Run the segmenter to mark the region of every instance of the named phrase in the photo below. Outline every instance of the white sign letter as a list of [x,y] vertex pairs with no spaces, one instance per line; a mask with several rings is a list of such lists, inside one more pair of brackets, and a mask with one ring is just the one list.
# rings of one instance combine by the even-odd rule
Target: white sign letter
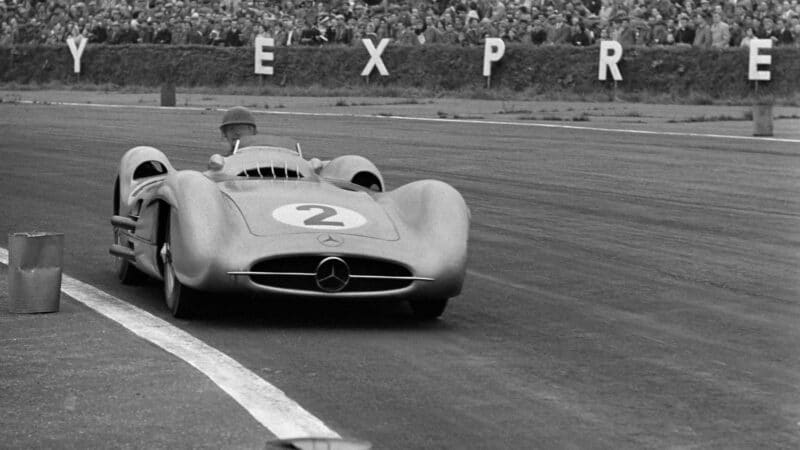
[[80,42],[77,47],[75,43],[75,38],[70,37],[66,40],[74,61],[74,73],[80,73],[80,62],[82,54],[86,46],[88,40],[84,37],[81,38]]
[[[261,36],[255,38],[255,73],[263,75],[273,75],[273,67],[270,65],[265,65],[264,62],[272,62],[274,59],[274,54],[271,50],[274,46],[274,39]],[[265,51],[265,47],[269,48],[269,51]]]
[[483,72],[483,76],[487,77],[491,76],[491,63],[498,61],[503,57],[505,49],[505,45],[503,40],[499,38],[486,38],[484,50]]
[[379,43],[377,50],[370,39],[362,39],[363,44],[369,53],[370,59],[360,75],[367,77],[376,66],[381,76],[388,76],[389,74],[380,56],[390,41],[390,38],[384,38]]
[[600,81],[606,81],[607,69],[610,69],[612,76],[615,81],[622,81],[622,77],[617,63],[621,60],[623,51],[621,44],[619,42],[611,40],[604,40],[600,42],[599,70],[598,75]]
[[771,65],[771,55],[760,54],[759,49],[768,49],[772,48],[772,39],[752,39],[750,42],[748,80],[769,81],[771,77],[771,73],[769,70],[759,71],[758,66],[759,64],[766,65]]

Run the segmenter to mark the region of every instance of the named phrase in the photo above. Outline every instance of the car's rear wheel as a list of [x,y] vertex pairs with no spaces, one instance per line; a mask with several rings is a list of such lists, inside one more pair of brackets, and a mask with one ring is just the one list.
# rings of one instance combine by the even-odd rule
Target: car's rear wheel
[[196,292],[192,289],[184,285],[178,280],[173,266],[171,249],[170,248],[170,236],[169,219],[166,222],[166,239],[161,248],[160,255],[163,265],[163,286],[166,305],[174,317],[179,318],[187,318],[191,316],[193,312],[193,307],[196,300]]
[[440,317],[446,308],[449,299],[444,299],[427,299],[411,300],[409,303],[415,318],[422,320],[434,320]]
[[[115,268],[117,276],[121,283],[131,285],[140,284],[146,280],[147,276],[133,265],[128,259],[121,257],[116,257],[116,261]],[[118,216],[121,203],[119,177],[115,180],[114,201],[114,214]],[[123,241],[120,230],[114,229],[114,244],[123,245]],[[126,241],[123,246],[131,247]]]

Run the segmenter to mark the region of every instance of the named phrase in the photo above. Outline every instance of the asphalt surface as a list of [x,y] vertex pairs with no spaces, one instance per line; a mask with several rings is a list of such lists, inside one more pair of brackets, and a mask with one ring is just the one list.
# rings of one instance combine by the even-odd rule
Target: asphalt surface
[[[437,323],[415,323],[404,305],[308,302],[267,303],[226,297],[204,306],[202,318],[190,321],[169,319],[157,283],[133,288],[117,284],[109,254],[112,185],[120,155],[134,145],[153,145],[163,150],[178,169],[203,169],[209,155],[224,148],[216,129],[221,113],[211,111],[111,110],[45,105],[0,104],[0,232],[48,230],[66,233],[65,272],[169,321],[229,355],[280,388],[340,434],[373,442],[377,448],[798,448],[800,444],[800,282],[800,145],[788,143],[471,124],[324,117],[258,116],[260,130],[299,138],[307,156],[330,157],[354,152],[372,159],[382,170],[390,189],[417,179],[435,177],[459,188],[472,210],[469,273],[464,289]],[[150,388],[167,387],[151,416],[165,421],[194,410],[195,418],[156,430],[144,428],[130,445],[163,446],[178,439],[188,446],[246,446],[263,438],[264,430],[213,389],[196,389],[197,408],[173,384],[154,375]],[[90,446],[102,446],[111,436],[135,436],[140,423],[131,418],[104,423],[102,404],[79,424]],[[0,429],[0,436],[24,446],[55,437],[16,432],[20,422],[47,420],[35,412],[42,404],[18,400],[0,403],[0,415],[15,414],[15,422]],[[41,385],[13,383],[14,375],[0,373],[5,398],[13,389],[43,390]],[[129,334],[133,357],[149,350]],[[88,323],[126,334],[96,317]],[[78,399],[93,386],[71,389]],[[189,376],[186,389],[206,381]],[[232,421],[238,441],[227,440]],[[3,321],[32,319],[5,314]],[[0,361],[6,361],[10,350],[0,348]],[[208,442],[208,427],[219,437]],[[63,320],[62,312],[45,320]]]

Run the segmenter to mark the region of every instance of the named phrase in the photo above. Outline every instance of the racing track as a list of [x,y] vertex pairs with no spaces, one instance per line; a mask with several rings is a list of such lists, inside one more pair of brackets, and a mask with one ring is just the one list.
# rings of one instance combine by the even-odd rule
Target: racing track
[[[438,178],[461,190],[473,212],[469,272],[465,288],[438,323],[422,324],[410,320],[406,308],[396,305],[302,303],[261,304],[245,299],[204,306],[205,317],[191,322],[168,319],[157,284],[128,288],[117,283],[109,263],[111,191],[115,168],[124,149],[144,143],[162,148],[176,167],[202,169],[209,155],[224,147],[215,128],[222,113],[95,109],[59,106],[2,104],[0,108],[0,233],[45,228],[67,233],[65,272],[172,322],[234,358],[281,389],[340,434],[369,440],[382,449],[433,448],[631,448],[689,446],[721,448],[797,448],[800,444],[800,282],[800,148],[795,144],[661,136],[639,136],[589,131],[325,117],[258,116],[261,129],[299,138],[307,156],[330,157],[346,153],[362,154],[376,161],[391,188],[419,178]],[[242,427],[259,437],[264,430],[242,413]]]

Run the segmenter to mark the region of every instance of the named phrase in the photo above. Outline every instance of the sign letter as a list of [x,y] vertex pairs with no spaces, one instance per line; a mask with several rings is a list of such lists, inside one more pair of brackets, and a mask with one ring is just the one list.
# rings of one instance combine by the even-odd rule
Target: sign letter
[[274,59],[274,53],[272,50],[274,47],[274,38],[256,37],[254,44],[255,48],[255,73],[262,75],[273,75],[273,67],[270,65],[265,65],[264,62],[272,62]]
[[752,39],[750,42],[748,80],[765,81],[769,81],[771,77],[771,72],[768,70],[758,71],[758,64],[767,65],[771,65],[771,55],[763,54],[758,53],[760,49],[770,49],[772,46],[772,39]]
[[483,71],[483,76],[487,77],[491,76],[491,63],[498,61],[503,57],[505,49],[505,45],[503,40],[499,38],[486,38],[484,50]]
[[604,40],[600,42],[599,70],[598,75],[600,81],[605,81],[607,76],[607,70],[610,69],[614,81],[622,81],[622,77],[617,63],[621,60],[623,51],[621,44],[619,42],[611,40]]
[[75,38],[70,37],[66,40],[70,51],[73,57],[74,63],[74,73],[80,73],[80,67],[81,57],[84,50],[88,41],[85,37],[82,37],[79,44],[76,46],[75,42]]
[[370,39],[362,39],[363,44],[369,53],[370,58],[360,76],[368,76],[372,71],[376,66],[381,76],[388,76],[389,74],[381,58],[381,55],[390,41],[390,38],[384,38],[379,42],[377,50]]

